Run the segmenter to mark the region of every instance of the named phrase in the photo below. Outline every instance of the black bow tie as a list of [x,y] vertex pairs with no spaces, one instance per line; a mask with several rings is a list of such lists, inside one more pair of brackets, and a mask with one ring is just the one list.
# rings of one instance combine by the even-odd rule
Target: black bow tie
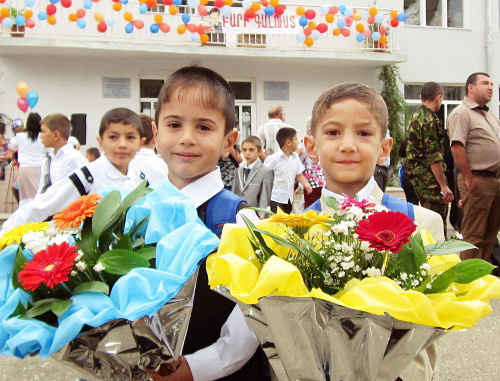
[[477,110],[482,110],[487,112],[489,111],[489,107],[485,105],[486,106],[478,106],[473,109]]

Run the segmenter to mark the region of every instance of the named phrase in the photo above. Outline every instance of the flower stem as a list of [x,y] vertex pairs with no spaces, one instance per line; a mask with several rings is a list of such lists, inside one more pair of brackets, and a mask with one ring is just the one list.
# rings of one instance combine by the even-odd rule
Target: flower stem
[[381,272],[381,275],[384,276],[384,275],[388,261],[389,257],[389,252],[388,254],[386,251],[385,256]]
[[65,289],[70,295],[71,297],[72,295],[72,293],[68,286],[63,282],[61,283],[60,283],[63,289]]

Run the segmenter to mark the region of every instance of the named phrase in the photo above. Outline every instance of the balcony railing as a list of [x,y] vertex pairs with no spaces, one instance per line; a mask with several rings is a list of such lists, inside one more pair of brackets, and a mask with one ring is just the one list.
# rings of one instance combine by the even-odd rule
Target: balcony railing
[[[127,4],[105,0],[63,0],[54,4],[47,0],[13,0],[9,3],[0,4],[1,15],[5,16],[7,9],[17,9],[17,16],[29,15],[24,12],[31,10],[32,16],[23,22],[15,17],[4,17],[1,22],[3,27],[1,37],[8,36],[5,32],[19,24],[24,24],[24,36],[31,39],[129,43],[147,45],[197,47],[207,46],[224,47],[228,49],[247,48],[298,51],[361,52],[380,52],[399,53],[399,27],[390,26],[395,14],[388,9],[378,9],[375,16],[370,15],[370,9],[361,7],[332,13],[331,7],[304,6],[304,10],[313,10],[308,15],[315,13],[315,17],[310,18],[305,28],[301,26],[301,18],[296,5],[288,5],[281,16],[266,16],[264,7],[256,12],[256,18],[245,18],[245,3],[236,2],[230,7],[218,9],[219,16],[202,15],[216,7],[203,8],[180,5],[175,16],[169,13],[169,6],[161,4],[148,8],[146,4],[130,0]],[[55,8],[55,14],[50,15]],[[379,43],[386,39],[386,43]],[[32,3],[31,7],[25,6]]]

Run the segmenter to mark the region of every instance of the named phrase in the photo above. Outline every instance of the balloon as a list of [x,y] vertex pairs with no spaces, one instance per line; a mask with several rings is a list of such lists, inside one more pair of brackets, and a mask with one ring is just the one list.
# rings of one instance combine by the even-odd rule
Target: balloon
[[387,33],[387,29],[385,27],[381,27],[379,28],[379,32],[381,35],[385,35]]
[[35,22],[31,19],[27,19],[25,24],[27,28],[28,27],[29,28],[33,28],[35,26]]
[[321,36],[321,33],[317,30],[312,30],[311,35],[311,36],[314,40],[318,40]]
[[52,4],[56,4],[60,1],[58,0],[50,0],[50,3]]
[[230,16],[232,14],[232,10],[231,6],[227,5],[224,5],[221,9],[221,14],[224,16]]
[[275,16],[279,16],[283,15],[286,8],[286,6],[284,5],[277,5],[275,8]]
[[224,0],[215,0],[214,2],[214,6],[218,8],[222,8],[223,5],[224,7]]
[[298,6],[296,9],[296,14],[299,16],[304,16],[305,12],[305,10],[303,6]]
[[371,25],[373,25],[375,22],[375,17],[371,16],[370,15],[367,19],[367,23]]
[[95,12],[93,16],[93,18],[96,20],[94,21],[100,22],[104,22],[104,14],[101,12]]
[[353,8],[348,6],[346,6],[343,14],[347,16],[352,16],[354,12]]
[[26,18],[23,16],[17,16],[16,18],[15,16],[14,23],[18,26],[24,26],[26,22]]
[[81,18],[76,21],[76,24],[78,28],[83,29],[86,27],[86,21],[82,18]]
[[143,3],[139,5],[139,11],[141,14],[145,14],[147,12],[148,8],[146,4],[144,3]]
[[132,22],[133,18],[133,16],[131,12],[128,11],[123,14],[124,19],[129,22]]
[[346,27],[350,27],[352,25],[353,21],[352,17],[349,16],[345,18]]
[[341,29],[337,28],[336,27],[333,31],[333,35],[335,36],[339,36],[341,33]]
[[195,33],[197,28],[196,25],[191,23],[186,25],[186,29],[192,33]]
[[325,21],[328,23],[332,23],[334,20],[334,16],[332,14],[328,13],[329,14],[325,15]]
[[375,20],[377,23],[381,23],[385,20],[384,19],[383,15],[379,14],[375,16]]
[[398,11],[396,10],[394,10],[390,12],[390,17],[394,19],[395,17],[396,19],[398,15]]
[[408,17],[406,13],[400,13],[397,17],[398,20],[402,22],[405,22],[406,21]]
[[205,26],[202,24],[198,24],[196,27],[195,31],[200,35],[204,34],[205,32]]
[[44,21],[42,20],[46,20],[48,16],[47,13],[42,11],[43,12],[39,12],[37,16],[39,20]]
[[379,41],[380,44],[385,44],[389,41],[388,40],[387,36],[383,35],[383,37],[382,35]]
[[315,18],[316,17],[316,13],[313,9],[309,9],[305,12],[304,16],[309,20],[311,20]]
[[132,21],[133,26],[138,29],[142,29],[144,26],[144,22],[141,20],[137,19]]
[[169,13],[172,15],[176,15],[178,13],[178,9],[176,5],[170,5],[169,8]]
[[25,98],[29,91],[29,87],[27,83],[25,82],[18,82],[18,84],[16,86],[16,90],[18,94],[21,98]]
[[253,3],[252,4],[250,8],[255,12],[259,11],[261,6],[260,3],[255,2]]
[[341,34],[345,37],[349,37],[351,33],[349,29],[345,28],[341,29]]
[[339,10],[340,9],[336,6],[331,6],[329,9],[329,13],[333,15],[337,14]]
[[56,17],[52,15],[49,15],[47,19],[47,23],[51,25],[55,25],[57,21]]
[[56,6],[53,4],[49,4],[48,6],[47,4],[46,11],[49,16],[50,14],[50,16],[55,14],[57,10]]
[[370,37],[372,33],[370,29],[366,28],[363,32],[363,34],[365,38],[369,38]]
[[363,34],[362,33],[358,33],[356,36],[356,40],[359,42],[363,42],[365,38]]
[[173,4],[177,6],[181,5],[182,1],[183,0],[173,0]]
[[180,34],[184,34],[186,31],[186,26],[183,24],[179,24],[181,25],[178,25],[177,29],[177,33]]
[[252,9],[247,9],[244,14],[245,18],[247,19],[251,19],[256,17],[255,11]]
[[7,17],[2,20],[2,25],[3,27],[10,28],[12,26],[13,22],[11,18]]
[[124,5],[128,4],[128,0],[120,0],[120,3]]
[[398,27],[399,23],[399,20],[396,18],[395,18],[391,20],[390,23],[392,27]]
[[81,18],[85,17],[86,12],[85,11],[83,8],[79,8],[76,12],[76,14],[77,18]]
[[321,33],[325,33],[328,29],[328,25],[325,23],[321,23],[317,25],[317,30]]
[[83,3],[83,7],[86,9],[90,9],[92,7],[92,3],[91,0],[84,0]]
[[200,4],[199,0],[188,0],[187,2],[188,6],[194,8],[199,6]]
[[321,15],[325,15],[329,12],[329,8],[326,6],[321,6],[319,10],[319,11]]
[[111,18],[107,18],[105,21],[106,25],[110,27],[114,26],[116,22],[116,20]]
[[363,33],[365,29],[364,24],[358,23],[356,26],[356,31],[360,33]]
[[382,35],[378,32],[373,32],[371,36],[371,38],[375,41],[376,41],[380,40],[381,36]]
[[305,16],[301,16],[299,20],[299,25],[303,27],[307,26],[308,22],[308,20]]
[[71,13],[68,15],[68,19],[72,22],[76,22],[76,21],[78,18],[76,14],[75,13]]
[[198,7],[198,12],[200,16],[203,16],[207,14],[208,12],[207,7],[205,5],[201,4]]
[[265,8],[264,12],[265,14],[265,15],[269,17],[273,16],[275,12],[275,8],[273,6],[269,5]]
[[28,110],[28,106],[29,107],[24,98],[19,98],[17,101],[17,106],[21,111],[26,112]]
[[170,30],[170,26],[166,23],[161,23],[160,26],[160,30],[164,33],[168,33]]
[[112,7],[113,7],[114,10],[118,12],[122,9],[122,3],[118,2],[114,2]]
[[372,16],[373,16],[377,15],[378,11],[379,10],[375,7],[371,7],[370,6],[369,11],[368,13]]
[[301,43],[303,43],[305,40],[306,36],[302,33],[298,33],[296,36],[296,40]]
[[157,6],[158,5],[157,0],[147,0],[146,3],[149,8],[153,8]]
[[33,0],[25,0],[25,3],[26,7],[32,7],[34,5],[35,1]]
[[208,35],[206,34],[202,34],[200,37],[200,42],[204,44],[209,42],[210,39]]
[[251,1],[249,0],[243,0],[242,3],[242,7],[245,9],[249,9],[251,6]]
[[154,34],[158,33],[159,29],[160,29],[158,24],[154,23],[150,26],[150,29],[151,33],[155,33]]
[[313,21],[311,21],[308,23],[308,27],[312,30],[315,30],[317,28],[317,24]]
[[191,35],[191,41],[196,42],[200,42],[200,35],[196,33],[195,33]]
[[276,7],[278,6],[279,2],[279,0],[270,0],[269,3],[271,6]]
[[338,19],[337,22],[337,27],[341,29],[344,28],[345,28],[346,24],[345,19]]
[[357,12],[352,15],[352,19],[356,21],[360,21],[362,19],[362,15],[359,13]]
[[340,4],[338,8],[341,14],[345,14],[346,6],[344,4]]
[[191,16],[189,14],[185,13],[183,13],[181,17],[181,19],[184,24],[188,24],[191,18]]
[[154,22],[159,25],[163,22],[163,16],[160,14],[155,14],[154,17]]
[[70,0],[61,0],[61,6],[65,8],[70,8],[72,4],[72,1]]
[[311,35],[312,31],[309,27],[305,27],[303,32],[306,37],[309,37]]
[[305,41],[304,42],[306,46],[311,47],[314,43],[314,41],[312,37],[306,37]]
[[133,32],[134,27],[132,23],[133,22],[129,22],[125,27],[125,32],[129,34]]
[[33,11],[29,9],[27,10],[25,10],[23,15],[25,15],[23,16],[27,19],[30,19],[33,15]]

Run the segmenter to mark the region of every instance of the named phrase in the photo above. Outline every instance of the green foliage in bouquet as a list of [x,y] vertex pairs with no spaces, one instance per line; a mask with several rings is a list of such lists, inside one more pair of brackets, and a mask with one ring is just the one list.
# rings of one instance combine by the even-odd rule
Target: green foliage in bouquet
[[[253,250],[262,266],[274,255],[283,258],[298,268],[308,289],[318,288],[329,294],[334,294],[344,289],[349,280],[385,276],[395,281],[405,290],[414,290],[429,294],[444,292],[452,283],[467,284],[490,273],[494,266],[487,262],[477,259],[467,260],[456,264],[444,271],[438,272],[431,270],[432,257],[456,253],[473,248],[471,244],[456,239],[436,244],[424,245],[421,233],[411,236],[416,227],[411,219],[402,213],[388,211],[384,208],[364,200],[360,202],[347,197],[344,202],[339,203],[333,198],[327,199],[327,204],[337,212],[331,217],[311,210],[302,214],[276,214],[270,217],[270,222],[280,225],[281,229],[266,229],[258,227],[247,219],[245,221],[250,232],[249,239]],[[271,237],[274,245],[264,238]]]
[[[124,233],[127,212],[131,206],[150,192],[145,181],[122,200],[120,192],[116,190],[109,192],[102,200],[100,195],[94,194],[83,196],[55,215],[50,224],[38,223],[38,229],[30,224],[16,228],[6,234],[19,243],[12,275],[13,288],[21,288],[31,294],[33,300],[26,305],[19,304],[12,316],[20,315],[25,318],[38,317],[50,324],[57,325],[54,317],[60,317],[72,304],[70,298],[74,295],[85,292],[95,292],[108,294],[116,281],[131,270],[138,267],[154,267],[155,246],[149,247],[138,233],[143,225],[147,222],[147,218]],[[17,234],[19,238],[12,238]]]

